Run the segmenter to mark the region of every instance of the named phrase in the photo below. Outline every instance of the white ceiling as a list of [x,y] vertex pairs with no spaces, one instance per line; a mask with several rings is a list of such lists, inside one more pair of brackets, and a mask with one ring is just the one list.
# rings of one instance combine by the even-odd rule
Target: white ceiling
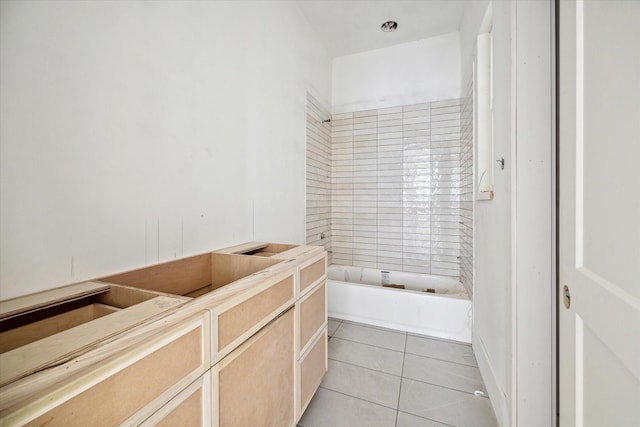
[[[312,27],[319,33],[333,57],[356,53],[436,36],[458,31],[465,4],[470,0],[298,0],[297,3]],[[395,20],[398,24],[397,31],[390,33],[381,32],[380,25],[389,20]]]

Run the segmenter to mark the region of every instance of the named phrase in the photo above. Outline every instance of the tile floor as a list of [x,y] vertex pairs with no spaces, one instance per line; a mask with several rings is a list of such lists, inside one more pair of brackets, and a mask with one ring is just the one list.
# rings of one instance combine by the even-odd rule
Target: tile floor
[[415,427],[456,426],[491,427],[497,425],[489,399],[485,397],[473,395],[476,390],[486,392],[471,346],[334,319],[329,319],[329,369],[321,385],[298,425],[304,427]]

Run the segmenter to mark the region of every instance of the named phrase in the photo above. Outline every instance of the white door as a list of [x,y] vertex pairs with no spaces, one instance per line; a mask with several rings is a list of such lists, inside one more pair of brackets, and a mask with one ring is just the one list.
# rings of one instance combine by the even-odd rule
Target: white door
[[[560,68],[559,85],[560,208],[559,223],[560,260],[559,365],[560,386],[559,405],[561,426],[623,427],[640,425],[640,0],[607,0],[561,1],[559,13],[559,64]],[[570,293],[570,307],[565,309],[563,302],[563,288],[566,284]]]

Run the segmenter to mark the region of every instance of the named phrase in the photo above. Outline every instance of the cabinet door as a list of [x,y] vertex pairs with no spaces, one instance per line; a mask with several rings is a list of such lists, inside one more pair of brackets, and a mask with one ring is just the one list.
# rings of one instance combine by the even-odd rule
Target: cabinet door
[[324,253],[320,256],[303,263],[300,267],[298,286],[299,286],[298,293],[298,297],[300,297],[311,290],[313,287],[326,278],[327,268],[327,260],[326,253]]
[[293,271],[284,277],[278,277],[263,281],[249,292],[244,293],[240,298],[233,298],[220,304],[212,310],[212,328],[214,332],[214,338],[212,342],[212,350],[213,364],[223,358],[285,310],[294,303],[295,289]]
[[294,425],[294,317],[293,308],[268,325],[212,368],[213,426],[228,427],[248,426],[255,427],[280,426],[285,427]]
[[300,393],[298,415],[301,416],[318,388],[328,367],[327,354],[327,329],[326,324],[321,331],[300,359],[299,365]]
[[63,426],[97,424],[107,426],[123,424],[136,424],[154,412],[180,390],[205,373],[209,365],[209,320],[207,311],[194,318],[182,322],[165,332],[160,333],[81,373],[70,378],[52,390],[5,416],[0,421],[4,425]]
[[299,315],[299,355],[305,352],[307,348],[311,343],[312,339],[316,336],[318,332],[327,322],[326,285],[326,281],[323,281],[296,303],[297,314]]

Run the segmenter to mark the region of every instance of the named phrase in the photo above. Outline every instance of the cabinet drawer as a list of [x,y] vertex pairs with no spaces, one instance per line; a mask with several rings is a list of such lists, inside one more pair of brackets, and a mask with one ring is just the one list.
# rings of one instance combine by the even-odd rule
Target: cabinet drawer
[[321,382],[323,377],[327,370],[327,329],[325,327],[313,343],[309,349],[300,360],[300,410],[299,414],[302,414],[311,400]]
[[7,425],[16,424],[58,426],[83,425],[94,423],[105,425],[117,425],[126,421],[130,423],[147,417],[159,406],[166,402],[175,391],[183,388],[205,372],[209,364],[208,350],[209,322],[208,313],[204,312],[195,318],[181,323],[134,346],[94,368],[90,368],[79,375],[71,378],[57,388],[1,420]]
[[304,352],[312,339],[320,329],[326,324],[327,320],[326,291],[326,281],[323,281],[301,299],[298,304],[300,319],[300,325],[299,350],[300,354]]
[[212,368],[213,404],[213,425],[223,427],[250,426],[254,427],[265,426],[292,426],[294,422],[294,319],[293,308],[284,314],[247,341]]
[[316,284],[326,276],[327,267],[326,254],[324,254],[319,258],[315,258],[308,262],[300,266],[299,283],[299,294],[300,296],[311,289]]
[[284,278],[271,281],[251,296],[239,301],[234,301],[223,304],[212,310],[213,325],[217,333],[217,339],[213,340],[212,354],[215,355],[213,362],[221,359],[283,311],[294,303],[295,292],[294,283],[294,275],[290,274]]
[[150,417],[140,425],[144,427],[156,426],[167,427],[175,426],[194,427],[206,427],[211,425],[211,387],[210,376],[208,373],[201,376],[184,390],[177,395]]

